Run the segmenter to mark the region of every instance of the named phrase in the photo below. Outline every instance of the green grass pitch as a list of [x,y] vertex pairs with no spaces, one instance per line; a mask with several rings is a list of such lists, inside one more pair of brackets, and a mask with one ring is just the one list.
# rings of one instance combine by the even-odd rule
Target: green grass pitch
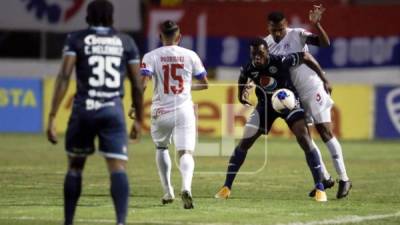
[[[172,205],[162,206],[160,200],[162,193],[154,159],[153,143],[146,137],[138,144],[130,144],[129,149],[129,157],[128,171],[131,187],[131,195],[129,207],[128,224],[288,224],[307,224],[311,225],[324,224],[351,224],[357,222],[361,224],[400,224],[400,141],[370,141],[342,142],[348,172],[353,182],[353,188],[348,199],[335,200],[337,186],[327,191],[329,200],[325,203],[318,203],[310,199],[307,195],[312,186],[312,179],[305,162],[304,155],[294,140],[268,140],[267,164],[257,173],[240,174],[235,181],[231,198],[227,200],[217,200],[212,198],[224,180],[224,175],[220,173],[205,173],[199,171],[218,172],[225,172],[228,157],[196,157],[196,173],[193,180],[194,210],[184,210],[179,197]],[[63,149],[63,140],[56,146],[51,146],[46,140],[44,135],[0,134],[0,225],[45,225],[62,224],[63,210],[62,187],[66,164],[66,158]],[[83,191],[76,214],[76,225],[114,224],[114,212],[109,194],[109,182],[104,160],[98,154],[89,158],[83,177]],[[249,172],[259,169],[264,163],[264,147],[258,142],[251,151],[242,169]],[[328,152],[325,147],[318,142],[331,175],[336,176]],[[180,175],[175,164],[173,170],[173,182],[177,198],[180,190]]]

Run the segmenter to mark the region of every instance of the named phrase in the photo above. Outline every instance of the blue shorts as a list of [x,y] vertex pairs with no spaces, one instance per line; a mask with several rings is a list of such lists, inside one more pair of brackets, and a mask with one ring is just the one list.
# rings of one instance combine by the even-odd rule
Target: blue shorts
[[121,101],[114,101],[116,105],[104,107],[96,110],[87,110],[83,107],[74,107],[69,120],[66,136],[66,141],[65,145],[67,153],[72,156],[86,156],[95,152],[95,142],[94,142],[96,135],[99,139],[98,145],[100,154],[104,155],[105,157],[126,160],[128,159],[127,152],[127,136],[125,120],[123,107]]
[[264,134],[268,134],[271,128],[273,123],[278,117],[284,119],[288,126],[291,127],[293,123],[301,119],[305,119],[305,114],[303,109],[299,107],[287,113],[282,114],[277,112],[273,109],[271,104],[269,102],[264,105],[264,103],[259,103],[254,110],[250,115],[249,119],[247,121],[246,126],[252,127],[260,130]]

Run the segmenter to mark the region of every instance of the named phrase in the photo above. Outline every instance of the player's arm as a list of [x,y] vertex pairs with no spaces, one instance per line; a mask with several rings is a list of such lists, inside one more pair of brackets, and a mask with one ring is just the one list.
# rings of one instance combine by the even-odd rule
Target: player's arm
[[145,54],[142,60],[142,62],[140,66],[141,84],[144,92],[146,90],[148,83],[152,78],[154,69],[152,65],[153,65],[153,61],[151,57],[147,54]]
[[138,140],[140,136],[141,131],[141,127],[143,120],[143,90],[140,79],[140,56],[139,51],[134,40],[129,37],[126,37],[125,41],[124,49],[126,52],[127,64],[126,62],[127,70],[127,76],[131,85],[131,90],[130,95],[131,93],[132,104],[128,116],[135,120],[131,128],[129,136],[132,139]]
[[[191,90],[196,91],[208,89],[208,85],[207,72],[200,58],[197,54],[193,52],[191,55],[192,65],[193,70],[192,71],[193,77],[196,78],[191,80],[193,81],[191,85]],[[196,81],[193,80],[198,80]]]
[[238,80],[238,99],[241,104],[250,106],[252,105],[248,100],[246,96],[248,96],[247,90],[248,80],[247,76],[245,76],[243,67],[241,69],[240,74]]
[[132,109],[134,109],[134,117],[137,122],[142,123],[143,119],[143,90],[141,81],[139,77],[140,77],[139,72],[139,65],[140,64],[137,63],[133,64],[128,64],[128,73],[127,75],[131,85],[131,97],[133,102],[132,103]]
[[131,139],[135,140],[139,140],[141,131],[141,127],[143,122],[143,90],[139,76],[139,63],[134,63],[136,64],[128,64],[127,71],[128,69],[128,71],[127,75],[131,85],[131,98],[133,102],[132,103],[131,108],[128,114],[130,118],[135,120],[131,128],[130,133],[129,135]]
[[283,66],[287,68],[297,66],[304,63],[305,64],[317,73],[317,74],[321,79],[323,81],[325,90],[329,93],[331,93],[332,89],[328,81],[324,75],[325,74],[321,67],[317,61],[310,53],[306,52],[296,52],[298,53],[294,53],[284,56],[282,56],[281,61]]
[[48,120],[47,135],[48,139],[51,143],[56,144],[57,140],[55,124],[55,118],[61,103],[65,96],[68,89],[69,83],[74,66],[76,62],[76,55],[65,55],[63,58],[61,67],[55,82],[55,85],[51,103],[51,108],[48,116]]
[[309,44],[324,47],[328,47],[330,46],[330,42],[329,37],[326,32],[323,28],[320,22],[322,17],[322,15],[325,10],[325,8],[321,5],[314,5],[314,6],[313,10],[310,10],[309,15],[309,19],[312,24],[313,24],[317,31],[317,35],[309,35],[306,39],[306,43]]
[[197,75],[195,75],[196,81],[193,82],[191,86],[191,90],[196,91],[208,89],[208,80],[206,74],[207,74],[204,70],[204,72]]
[[143,92],[146,90],[148,83],[151,79],[151,77],[149,76],[142,76],[141,81],[142,86],[143,90]]
[[324,87],[328,94],[329,94],[332,92],[332,88],[329,82],[325,76],[325,72],[322,69],[320,65],[317,61],[310,53],[306,52],[303,53],[302,63],[306,64],[308,67],[315,71],[320,78],[323,82],[324,83]]

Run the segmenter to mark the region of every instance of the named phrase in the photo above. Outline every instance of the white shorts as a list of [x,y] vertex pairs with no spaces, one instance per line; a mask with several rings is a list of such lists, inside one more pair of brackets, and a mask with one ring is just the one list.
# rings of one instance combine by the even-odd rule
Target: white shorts
[[317,124],[324,123],[330,123],[331,121],[331,109],[334,103],[330,95],[326,93],[326,92],[322,85],[310,95],[308,97],[302,98],[301,99],[302,105],[305,111],[306,115],[306,122],[309,123]]
[[331,123],[331,108],[329,108],[315,115],[311,116],[310,114],[306,113],[305,115],[305,119],[308,125],[309,124],[316,124],[327,123]]
[[191,104],[186,105],[188,106],[184,106],[172,111],[155,110],[152,112],[151,127],[151,135],[153,140],[155,144],[158,148],[167,148],[171,142],[172,137],[177,150],[185,150],[194,151],[195,147],[196,137],[196,120],[193,105]]

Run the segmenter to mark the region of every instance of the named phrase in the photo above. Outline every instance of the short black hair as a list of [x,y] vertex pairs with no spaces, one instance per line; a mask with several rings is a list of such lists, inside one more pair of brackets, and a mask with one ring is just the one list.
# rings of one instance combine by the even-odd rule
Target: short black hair
[[112,4],[112,3],[107,0],[95,0],[88,4],[87,9],[87,15],[86,19],[87,23],[91,26],[112,26],[113,24],[113,16],[114,8]]
[[256,48],[259,46],[264,45],[265,48],[269,48],[268,47],[267,43],[263,38],[259,37],[255,39],[254,39],[250,42],[250,46]]
[[160,27],[162,34],[167,37],[171,37],[175,35],[180,29],[178,25],[173,21],[169,20],[167,20],[163,22]]
[[284,18],[285,20],[285,17],[283,13],[279,11],[275,11],[270,13],[269,13],[267,17],[268,21],[269,21],[276,24],[276,23],[280,23]]

